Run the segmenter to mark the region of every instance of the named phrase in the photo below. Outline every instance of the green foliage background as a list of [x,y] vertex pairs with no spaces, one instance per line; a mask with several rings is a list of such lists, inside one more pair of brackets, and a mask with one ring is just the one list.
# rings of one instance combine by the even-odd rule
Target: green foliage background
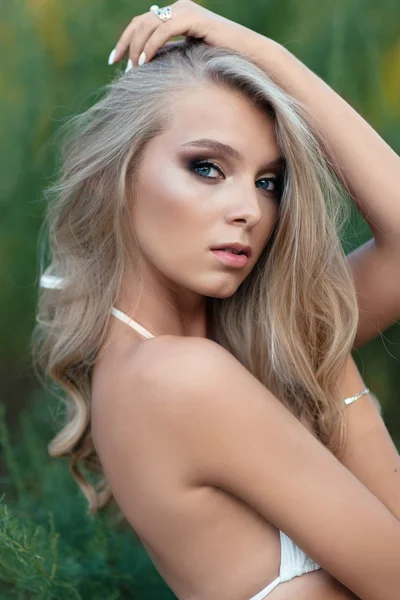
[[[107,57],[129,19],[148,10],[151,3],[132,0],[21,0],[0,4],[0,287],[0,397],[2,410],[0,424],[0,485],[4,493],[0,507],[0,598],[66,598],[103,599],[134,598],[145,599],[174,597],[155,571],[135,535],[123,524],[115,524],[112,512],[92,519],[85,514],[85,501],[72,482],[65,462],[49,460],[45,447],[55,431],[54,401],[41,391],[31,372],[29,342],[34,322],[38,261],[37,234],[45,212],[41,192],[55,173],[57,148],[52,139],[63,119],[93,104],[100,87],[109,81],[115,68],[107,66]],[[352,104],[398,153],[400,146],[400,5],[397,0],[258,0],[208,0],[206,7],[284,44]],[[399,448],[400,440],[400,330],[396,324],[354,356],[366,382],[380,400],[386,425]],[[355,210],[342,243],[348,252],[370,238],[369,228]]]

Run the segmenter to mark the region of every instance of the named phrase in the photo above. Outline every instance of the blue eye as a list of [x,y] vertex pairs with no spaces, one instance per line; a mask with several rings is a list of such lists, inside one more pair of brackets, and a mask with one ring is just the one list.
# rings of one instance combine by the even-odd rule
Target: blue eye
[[264,178],[258,181],[257,183],[264,181],[267,182],[269,188],[265,187],[260,188],[262,189],[269,192],[273,192],[277,191],[277,179],[276,177],[272,177],[270,178]]
[[213,169],[217,171],[222,175],[222,170],[215,164],[209,161],[191,161],[189,164],[189,170],[202,177],[205,178],[215,179],[217,177],[208,177],[207,172],[209,173],[210,169]]
[[[188,169],[196,175],[205,179],[215,180],[221,177],[210,176],[210,171],[215,170],[223,177],[223,171],[217,164],[211,161],[201,160],[191,160],[188,165]],[[268,193],[271,193],[277,196],[280,195],[280,178],[276,176],[272,177],[262,178],[256,182],[257,187]],[[266,187],[257,185],[261,182],[266,182]]]

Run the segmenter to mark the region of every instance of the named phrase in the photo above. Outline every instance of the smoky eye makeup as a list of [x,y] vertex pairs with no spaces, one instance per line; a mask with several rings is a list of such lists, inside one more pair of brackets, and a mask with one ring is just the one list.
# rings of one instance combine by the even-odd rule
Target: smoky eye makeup
[[[213,160],[201,158],[193,158],[187,161],[187,169],[191,172],[205,179],[219,179],[224,176],[224,173],[221,166]],[[204,171],[211,170],[209,169],[214,169],[220,175],[217,177],[213,176],[211,177],[205,174]],[[202,169],[204,173],[200,173]]]
[[[224,172],[221,166],[215,161],[205,155],[198,155],[184,158],[184,165],[187,170],[196,177],[206,181],[211,184],[223,178],[224,178]],[[276,171],[272,170],[270,175],[266,175],[257,179],[256,183],[266,181],[273,184],[273,189],[268,189],[261,186],[256,186],[270,196],[272,195],[279,199],[282,195],[283,181],[283,176],[282,169],[277,169]],[[216,170],[217,175],[210,175],[210,171]]]

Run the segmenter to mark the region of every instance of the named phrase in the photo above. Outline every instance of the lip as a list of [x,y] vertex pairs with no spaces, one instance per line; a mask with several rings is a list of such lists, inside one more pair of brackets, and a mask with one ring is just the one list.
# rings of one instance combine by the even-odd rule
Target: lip
[[225,251],[221,249],[210,249],[214,255],[218,259],[227,266],[235,268],[243,268],[248,265],[249,258],[245,254],[237,255],[233,253]]
[[251,257],[252,251],[251,247],[247,245],[244,245],[238,242],[234,242],[232,243],[229,242],[220,244],[216,247],[212,247],[211,250],[222,250],[227,248],[239,251],[243,253],[249,258]]

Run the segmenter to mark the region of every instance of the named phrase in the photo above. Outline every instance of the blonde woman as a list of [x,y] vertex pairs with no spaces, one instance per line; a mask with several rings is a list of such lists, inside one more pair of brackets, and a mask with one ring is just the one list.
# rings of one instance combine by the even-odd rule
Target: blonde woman
[[[350,355],[400,316],[400,159],[352,108],[278,43],[185,0],[180,0],[169,7],[151,9],[131,21],[110,56],[110,64],[129,57],[127,72],[114,79],[102,100],[72,121],[65,144],[62,177],[53,189],[47,219],[52,259],[41,279],[42,285],[34,350],[38,363],[66,394],[67,422],[48,448],[52,456],[70,456],[72,472],[87,497],[92,514],[114,500],[143,543],[161,576],[180,600],[344,600],[398,600],[400,593],[400,459],[373,399]],[[371,226],[374,238],[346,257],[339,242],[340,196],[345,188]],[[77,464],[100,471],[100,484],[91,486]],[[183,34],[186,41],[167,43],[172,37]]]

